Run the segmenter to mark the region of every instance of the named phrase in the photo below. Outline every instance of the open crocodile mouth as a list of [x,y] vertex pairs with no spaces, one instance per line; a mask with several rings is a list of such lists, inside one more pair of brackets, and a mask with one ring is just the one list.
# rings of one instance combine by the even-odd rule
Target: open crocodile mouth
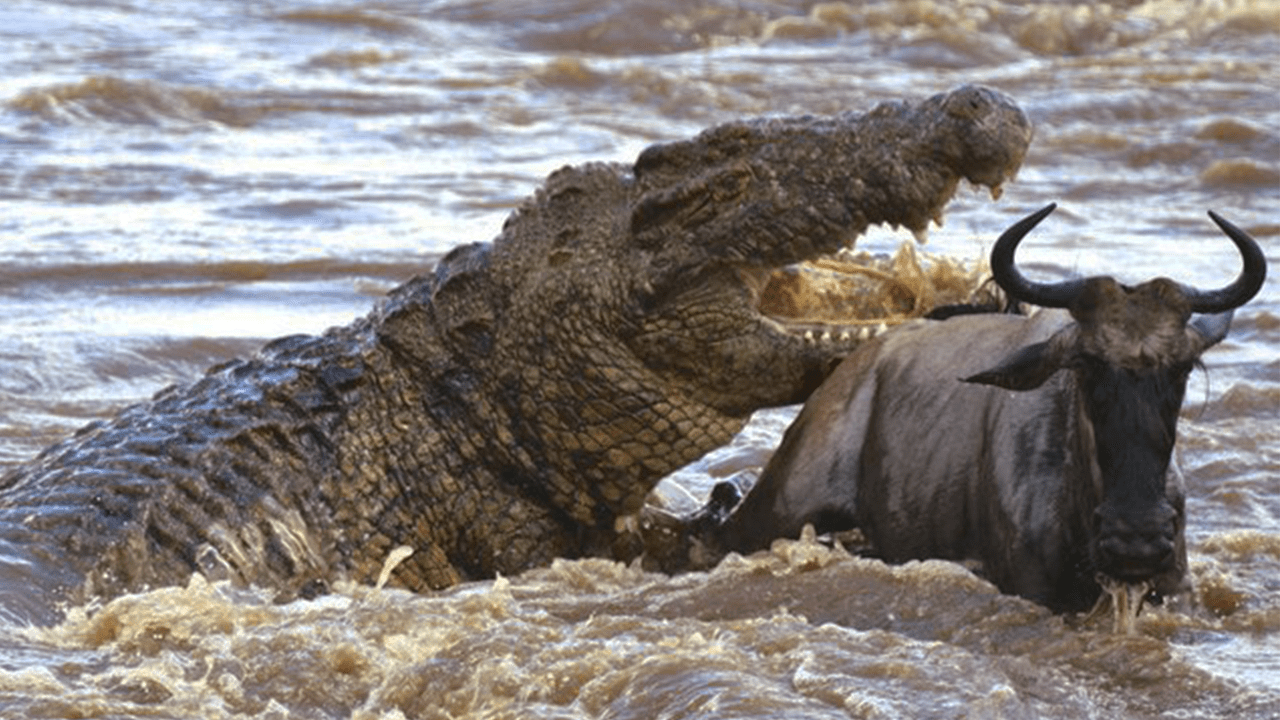
[[985,269],[979,262],[967,267],[953,258],[920,252],[911,241],[905,241],[893,256],[843,249],[835,253],[777,268],[737,268],[739,278],[752,294],[758,312],[782,326],[789,333],[813,340],[837,340],[865,339],[887,327],[920,317],[939,305],[980,302]]

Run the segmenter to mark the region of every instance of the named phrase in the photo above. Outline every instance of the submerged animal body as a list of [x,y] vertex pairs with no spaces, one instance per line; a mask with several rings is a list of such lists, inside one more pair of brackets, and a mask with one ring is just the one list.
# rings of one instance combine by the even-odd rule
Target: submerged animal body
[[0,612],[42,622],[56,619],[55,604],[188,581],[192,573],[278,589],[286,597],[318,592],[334,580],[372,581],[393,549],[415,549],[392,573],[392,584],[421,590],[541,565],[558,556],[611,555],[624,528],[661,477],[728,441],[756,408],[802,401],[858,342],[856,328],[774,319],[758,312],[759,290],[772,270],[846,247],[872,223],[922,230],[936,219],[962,179],[997,190],[1017,169],[1031,139],[1030,123],[1010,99],[989,89],[967,86],[920,101],[885,103],[865,113],[732,122],[689,140],[650,147],[633,164],[599,163],[560,169],[508,219],[495,241],[456,248],[430,273],[398,287],[370,316],[320,335],[280,338],[251,358],[224,363],[190,386],[176,387],[83,430],[0,479]]
[[1256,243],[1240,229],[1210,213],[1242,254],[1244,267],[1236,282],[1210,293],[1160,278],[1130,288],[1104,276],[1047,284],[1029,282],[1013,264],[1013,252],[1026,233],[1052,211],[1052,205],[1015,224],[995,243],[991,261],[996,282],[1013,298],[1047,308],[1031,316],[989,314],[911,323],[879,337],[850,356],[808,401],[754,487],[714,535],[716,545],[739,551],[757,549],[775,537],[796,536],[807,523],[824,532],[860,527],[877,555],[891,561],[931,558],[978,560],[985,575],[1004,592],[1024,596],[1058,611],[1088,610],[1100,596],[1100,585],[1142,585],[1159,596],[1176,592],[1185,584],[1184,491],[1173,453],[1177,418],[1188,376],[1205,350],[1226,336],[1234,309],[1251,299],[1263,285],[1267,263]]

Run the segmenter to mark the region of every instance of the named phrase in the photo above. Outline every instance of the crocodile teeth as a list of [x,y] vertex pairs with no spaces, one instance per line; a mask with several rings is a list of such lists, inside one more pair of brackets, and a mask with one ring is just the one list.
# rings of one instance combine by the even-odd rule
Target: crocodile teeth
[[615,518],[615,527],[614,529],[616,533],[630,533],[634,534],[640,532],[640,519],[639,514],[630,514],[628,515],[620,515]]
[[885,322],[874,326],[865,325],[856,330],[846,330],[835,332],[830,330],[816,331],[811,329],[804,331],[802,337],[805,342],[816,344],[820,343],[849,342],[856,340],[866,341],[886,331],[889,327]]

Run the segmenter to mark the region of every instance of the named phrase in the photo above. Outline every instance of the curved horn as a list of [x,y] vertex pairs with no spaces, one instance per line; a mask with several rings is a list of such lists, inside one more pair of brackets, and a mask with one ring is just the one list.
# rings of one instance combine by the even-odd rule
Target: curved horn
[[1018,300],[1044,307],[1065,308],[1078,293],[1084,282],[1078,279],[1054,283],[1038,283],[1029,280],[1018,271],[1014,263],[1015,250],[1025,235],[1056,208],[1056,203],[1051,203],[1040,210],[1022,219],[1006,230],[998,239],[991,252],[990,265],[996,283],[1009,295]]
[[1194,313],[1216,314],[1242,306],[1257,294],[1265,281],[1267,266],[1265,257],[1257,242],[1241,229],[1210,210],[1208,214],[1213,221],[1234,243],[1242,256],[1243,268],[1236,280],[1221,289],[1209,291],[1183,285],[1183,292]]

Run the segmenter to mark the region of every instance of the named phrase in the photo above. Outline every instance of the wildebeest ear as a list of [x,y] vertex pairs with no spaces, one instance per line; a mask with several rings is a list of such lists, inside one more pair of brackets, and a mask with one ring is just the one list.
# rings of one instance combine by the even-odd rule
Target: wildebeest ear
[[997,386],[1008,390],[1023,391],[1037,388],[1062,367],[1057,354],[1052,347],[1050,342],[1046,341],[1026,346],[1010,354],[995,367],[963,379],[963,382]]
[[1223,340],[1228,333],[1233,316],[1234,310],[1208,315],[1194,315],[1189,324],[1190,328],[1194,330],[1200,337],[1201,344],[1196,352],[1201,352]]

